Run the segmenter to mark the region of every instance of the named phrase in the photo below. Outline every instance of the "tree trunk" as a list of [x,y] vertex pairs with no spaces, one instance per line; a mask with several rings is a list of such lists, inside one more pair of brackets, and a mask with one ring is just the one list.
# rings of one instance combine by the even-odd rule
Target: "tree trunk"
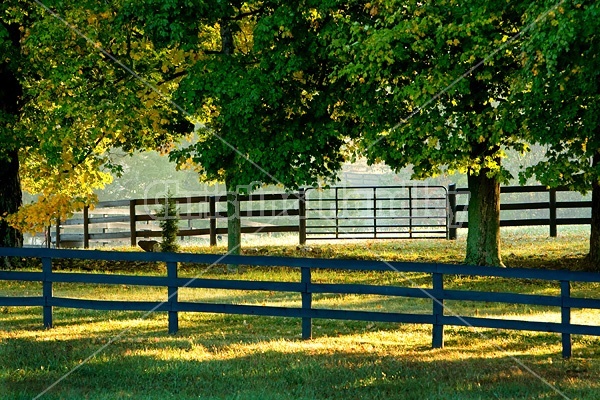
[[[18,152],[14,150],[0,156],[0,216],[4,216],[16,212],[22,204],[22,194],[19,175],[19,167]],[[4,219],[0,219],[0,247],[22,247],[23,243],[23,236],[18,230],[8,225]]]
[[233,32],[232,28],[233,22],[224,20],[222,19],[220,29],[220,34],[222,45],[221,53],[228,56],[233,55],[235,47],[233,39]]
[[[227,193],[228,236],[228,254],[238,255],[241,254],[241,228],[240,211],[239,194],[236,187],[235,189],[226,175],[225,181]],[[232,21],[221,21],[220,34],[222,45],[222,54],[226,56],[231,56],[234,52],[234,48],[233,35],[231,27]]]
[[240,207],[239,194],[236,190],[231,188],[230,184],[226,181],[227,199],[228,234],[228,254],[237,255],[241,254],[241,230]]
[[[17,211],[22,204],[22,194],[19,173],[19,147],[21,143],[13,139],[4,139],[13,135],[3,135],[2,130],[8,130],[12,129],[9,121],[16,121],[20,112],[22,92],[22,87],[13,70],[9,64],[0,64],[0,120],[2,124],[0,130],[0,247],[23,247],[23,236],[19,231],[9,226],[2,217]],[[3,24],[8,34],[15,51],[14,53],[18,53],[20,45],[20,33],[19,26],[15,24]]]
[[[590,238],[590,244],[589,253],[587,259],[589,269],[600,272],[600,183],[598,180],[594,180],[592,184],[592,204]],[[600,163],[600,154],[596,153],[593,158],[593,165],[596,166]]]
[[470,193],[470,198],[468,208],[468,227],[466,263],[472,265],[503,266],[500,254],[500,184],[496,179],[487,177],[486,170],[481,170],[478,176],[469,174],[468,179],[468,185]]

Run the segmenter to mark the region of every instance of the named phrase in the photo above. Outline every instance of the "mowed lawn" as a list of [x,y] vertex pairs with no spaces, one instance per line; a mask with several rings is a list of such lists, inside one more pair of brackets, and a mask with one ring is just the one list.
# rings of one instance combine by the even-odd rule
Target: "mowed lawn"
[[[274,399],[600,399],[600,337],[573,336],[573,358],[562,360],[560,338],[558,334],[446,327],[444,349],[431,349],[431,326],[344,321],[313,320],[313,340],[301,341],[301,320],[284,318],[181,313],[179,333],[168,335],[166,313],[115,312],[60,309],[54,311],[55,328],[44,330],[40,307],[0,307],[0,399]],[[456,241],[399,241],[309,245],[299,248],[295,245],[248,245],[247,253],[318,257],[377,258],[404,261],[460,262],[464,251],[464,237]],[[542,230],[505,230],[503,254],[507,266],[579,269],[587,248],[587,233],[579,228],[563,232],[559,238],[547,238]],[[314,296],[314,307],[419,313],[431,313],[431,300],[324,294]],[[181,289],[180,300],[257,305],[300,306],[300,295],[269,292]],[[57,296],[97,299],[163,301],[166,297],[166,289],[100,285],[56,284],[53,292]],[[505,305],[493,303],[448,302],[446,313],[532,320],[560,321],[559,310],[553,308]],[[446,279],[446,288],[558,295],[558,286],[536,281],[457,277]],[[317,282],[353,282],[420,287],[430,286],[430,277],[424,274],[374,273],[346,273],[321,270],[312,276]],[[231,279],[298,281],[299,271],[288,269],[241,268],[236,274],[221,267],[182,266],[181,275]],[[0,295],[40,295],[39,283],[0,282]],[[117,264],[95,266],[113,273],[162,274],[163,266],[131,266]],[[593,310],[573,310],[573,322],[600,325],[600,313]],[[600,285],[573,285],[573,296],[600,297]],[[213,250],[203,247],[187,247],[187,251],[204,252]],[[95,269],[93,265],[79,265],[86,270]]]

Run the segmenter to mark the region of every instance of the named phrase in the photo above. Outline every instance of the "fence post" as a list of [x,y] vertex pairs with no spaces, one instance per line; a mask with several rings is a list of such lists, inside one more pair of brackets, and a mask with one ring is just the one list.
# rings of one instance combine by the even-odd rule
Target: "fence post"
[[209,199],[209,236],[210,246],[216,246],[217,244],[216,225],[217,227],[216,204],[216,200],[215,196],[210,196]]
[[377,192],[376,194],[377,187],[373,187],[373,228],[374,238],[377,238]]
[[60,217],[57,217],[56,222],[56,226],[55,230],[56,234],[55,239],[55,248],[60,248],[60,223],[61,225]]
[[137,246],[137,234],[136,213],[136,201],[134,200],[130,200],[129,209],[130,207],[130,226],[131,246],[133,247]]
[[443,299],[443,273],[433,273],[432,279],[433,287],[433,299],[432,297],[433,305],[433,313],[434,323],[432,329],[432,348],[443,348],[444,344],[443,333],[444,335],[444,327],[442,320],[444,312]]
[[557,237],[557,220],[556,189],[549,189],[549,206],[550,228],[550,237]]
[[338,239],[339,237],[339,218],[338,220],[339,214],[339,202],[338,187],[335,187],[335,234],[335,238]]
[[302,245],[306,244],[306,189],[300,189],[298,194],[299,208],[299,244]]
[[[301,267],[301,283],[305,285],[301,293],[302,299],[302,311],[310,311],[312,308],[312,294],[310,290],[311,278],[311,271],[310,267]],[[308,340],[312,338],[312,317],[302,317],[302,340]]]
[[85,205],[83,209],[83,240],[84,248],[87,249],[89,248],[89,206]]
[[456,194],[456,183],[452,183],[448,185],[448,191],[447,196],[448,202],[447,207],[448,219],[448,234],[447,236],[448,240],[457,240],[457,215]]
[[570,324],[571,310],[568,304],[568,300],[570,299],[570,281],[560,281],[561,291],[561,324],[563,329],[562,336],[562,354],[563,358],[570,358],[572,354],[572,349],[571,334],[567,333],[570,329]]
[[53,293],[53,289],[51,277],[52,273],[52,259],[49,257],[42,257],[42,264],[43,282],[42,293],[44,301],[43,312],[43,324],[45,328],[51,328],[53,324],[53,308],[51,304],[52,300]]
[[409,207],[408,205],[409,211],[409,238],[413,238],[413,214],[412,193],[412,187],[408,185],[408,197]]
[[178,274],[177,270],[178,264],[177,262],[167,262],[167,277],[169,281],[168,292],[168,303],[169,307],[168,316],[168,326],[169,334],[176,334],[178,330],[178,313],[177,309],[178,295],[178,290],[179,288],[176,281]]

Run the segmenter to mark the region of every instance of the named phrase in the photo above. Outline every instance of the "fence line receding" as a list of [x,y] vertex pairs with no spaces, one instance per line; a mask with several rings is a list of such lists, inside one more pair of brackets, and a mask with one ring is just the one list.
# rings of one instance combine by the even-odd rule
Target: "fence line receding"
[[[240,197],[242,233],[297,233],[300,244],[316,240],[349,239],[456,239],[458,229],[468,228],[468,189],[451,184],[447,187],[418,185],[373,187],[369,186],[301,190],[297,193],[257,194]],[[161,237],[155,214],[158,207],[165,199],[135,199],[97,203],[94,210],[85,209],[75,217],[59,222],[47,235],[47,245],[52,241],[59,247],[89,247],[91,242],[126,241],[134,246],[139,239]],[[551,238],[557,236],[559,225],[588,225],[591,221],[591,202],[580,195],[565,188],[549,189],[543,186],[501,186],[501,227],[530,226],[548,226]],[[174,198],[179,208],[181,221],[179,237],[208,237],[210,245],[216,245],[219,237],[227,233],[226,195]],[[526,200],[516,202],[506,196],[523,196]]]

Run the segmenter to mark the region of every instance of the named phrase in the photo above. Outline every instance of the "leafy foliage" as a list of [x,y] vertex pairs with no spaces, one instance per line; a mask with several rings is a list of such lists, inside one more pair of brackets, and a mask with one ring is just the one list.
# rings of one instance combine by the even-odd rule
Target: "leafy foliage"
[[[339,77],[348,81],[354,90],[361,90],[363,101],[353,110],[360,116],[366,130],[363,147],[370,162],[384,161],[395,170],[413,164],[415,178],[434,176],[448,170],[477,175],[482,172],[503,182],[511,177],[499,162],[509,148],[523,151],[527,148],[519,132],[519,109],[509,99],[511,83],[518,68],[518,42],[506,42],[520,30],[520,17],[518,7],[503,1],[462,4],[452,1],[399,2],[383,1],[369,4],[359,16],[347,19],[352,35],[351,42],[335,41],[332,46],[340,54],[346,53],[349,62],[338,71]],[[465,75],[472,68],[481,62],[481,66]],[[499,48],[503,48],[496,56],[490,57]],[[372,16],[365,21],[365,13]]]
[[[534,175],[543,183],[550,186],[565,185],[582,192],[592,191],[592,217],[590,237],[589,267],[600,272],[600,67],[598,33],[600,26],[600,7],[594,0],[593,1],[563,2],[551,9],[546,18],[533,30],[525,52],[523,73],[524,79],[519,96],[528,117],[527,123],[531,136],[531,140],[547,146],[546,160],[526,169],[522,176],[522,181]],[[531,13],[535,13],[539,6],[549,6],[548,2],[532,6]]]
[[519,40],[513,40],[521,27],[521,5],[503,1],[479,1],[464,3],[453,1],[380,1],[367,4],[360,10],[347,16],[344,21],[351,34],[350,39],[338,38],[332,42],[332,50],[348,61],[336,71],[336,77],[344,81],[361,101],[352,104],[350,112],[360,120],[364,135],[359,143],[370,163],[384,162],[396,171],[412,164],[414,178],[422,179],[448,172],[467,173],[473,197],[469,207],[470,239],[466,259],[471,264],[501,264],[499,253],[499,183],[508,181],[512,175],[501,165],[508,149],[524,152],[528,148],[520,129],[522,114],[518,105],[510,99],[510,91],[519,67]]
[[[156,85],[162,81],[161,65],[168,52],[159,53],[130,26],[117,26],[115,18],[123,2],[54,2],[51,9],[85,36],[86,40],[36,4],[19,0],[10,0],[0,5],[0,48],[4,49],[0,62],[23,92],[18,100],[19,110],[9,118],[4,114],[0,115],[3,122],[0,132],[0,155],[6,155],[14,146],[18,150],[22,166],[20,173],[25,190],[40,195],[35,204],[26,206],[10,218],[11,223],[23,230],[40,230],[58,217],[64,217],[94,200],[93,192],[111,180],[112,174],[121,171],[111,157],[111,149],[120,148],[127,152],[142,148],[167,149],[174,136],[174,127],[186,129],[178,115],[152,90],[138,80],[110,57],[117,58],[149,83]],[[16,27],[18,36],[14,42],[7,39],[12,27]],[[0,96],[0,103],[7,102],[6,96]],[[161,88],[168,92],[169,86],[165,85]]]
[[344,88],[330,80],[329,76],[340,61],[327,50],[331,34],[339,20],[338,9],[348,7],[344,2],[313,2],[256,1],[215,3],[172,1],[165,5],[161,2],[149,2],[141,9],[131,3],[132,11],[155,44],[195,53],[188,72],[180,82],[174,100],[206,125],[197,133],[197,141],[191,146],[173,151],[170,156],[181,165],[192,163],[200,166],[201,179],[208,181],[227,181],[231,189],[252,190],[251,182],[276,183],[292,188],[308,184],[319,184],[322,177],[333,179],[345,159],[343,151],[346,136],[352,135],[353,126],[345,115],[339,111]]
[[179,165],[198,170],[202,181],[223,182],[232,194],[228,211],[229,251],[239,252],[240,224],[235,214],[237,194],[250,192],[264,184],[279,184],[291,189],[306,185],[320,185],[325,181],[333,181],[346,158],[348,138],[356,132],[356,127],[341,109],[345,88],[329,78],[341,60],[328,50],[331,32],[336,30],[341,10],[355,5],[340,1],[319,2],[311,0],[292,2],[277,0],[271,1],[193,2],[175,0],[167,2],[150,1],[140,8],[138,2],[129,2],[129,12],[123,19],[133,18],[156,46],[192,55],[188,58],[188,69],[174,93],[173,100],[204,125],[196,133],[195,142],[188,146],[172,151],[169,157]]
[[[531,135],[531,140],[547,146],[547,160],[529,168],[522,175],[522,180],[534,175],[543,183],[550,186],[566,185],[583,192],[590,190],[592,183],[600,178],[600,162],[590,162],[600,150],[600,58],[600,44],[596,36],[600,28],[600,7],[595,1],[563,2],[533,29],[525,47],[523,92],[518,97],[527,111],[528,118],[527,122]],[[550,1],[534,5],[527,16],[531,20],[537,10],[550,6]]]

